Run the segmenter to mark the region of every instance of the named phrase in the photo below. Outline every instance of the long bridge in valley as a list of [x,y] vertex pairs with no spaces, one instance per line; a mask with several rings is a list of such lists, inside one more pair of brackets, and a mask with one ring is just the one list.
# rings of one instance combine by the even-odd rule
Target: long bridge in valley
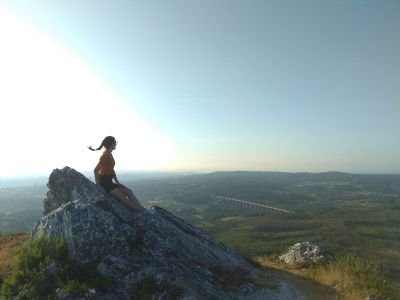
[[260,213],[268,211],[272,211],[284,213],[291,213],[293,212],[287,210],[269,206],[262,204],[257,203],[244,200],[238,199],[222,196],[213,196],[216,198],[221,200],[230,201],[230,202],[255,211]]

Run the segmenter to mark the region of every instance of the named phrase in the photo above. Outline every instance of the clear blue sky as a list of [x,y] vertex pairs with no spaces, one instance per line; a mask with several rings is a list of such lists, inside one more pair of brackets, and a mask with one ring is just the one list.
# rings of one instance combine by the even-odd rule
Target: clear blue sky
[[[171,161],[153,168],[196,170],[248,170],[377,172],[400,173],[400,1],[339,0],[247,1],[222,0],[182,1],[13,1],[0,1],[0,6],[20,19],[24,20],[70,51],[117,94],[131,111],[174,144]],[[96,131],[96,124],[87,125]],[[131,136],[139,144],[141,139]],[[108,135],[99,131],[98,136]],[[119,116],[111,116],[111,122]]]

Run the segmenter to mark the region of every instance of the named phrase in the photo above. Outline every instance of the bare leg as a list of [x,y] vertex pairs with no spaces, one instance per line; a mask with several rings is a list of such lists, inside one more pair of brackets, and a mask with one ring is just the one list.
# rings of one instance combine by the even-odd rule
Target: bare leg
[[138,205],[134,202],[130,201],[130,199],[119,189],[121,188],[116,188],[112,190],[109,193],[112,197],[119,201],[127,207],[139,212],[143,212],[144,210],[144,208],[140,206],[140,204]]
[[136,197],[132,191],[124,186],[118,188],[127,198],[143,211],[144,211],[144,209],[142,205],[141,205]]

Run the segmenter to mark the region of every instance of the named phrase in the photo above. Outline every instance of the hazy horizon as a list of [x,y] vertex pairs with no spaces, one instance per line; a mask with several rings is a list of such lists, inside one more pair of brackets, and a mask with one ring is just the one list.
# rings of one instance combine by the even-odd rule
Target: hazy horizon
[[[314,174],[335,173],[339,173],[355,175],[400,175],[400,173],[371,172],[343,171],[338,170],[318,171],[292,171],[270,170],[245,170],[239,169],[235,170],[233,169],[231,170],[121,170],[117,173],[121,176],[127,175],[154,174],[172,174],[170,175],[177,174],[185,175],[198,174],[206,174],[222,172],[227,172],[225,173],[234,172],[239,172],[280,173],[298,174],[307,173]],[[7,176],[0,176],[0,181],[11,180],[38,179],[48,178],[52,172],[47,173],[39,173],[27,175]],[[91,176],[94,171],[82,170],[76,170],[86,176]]]
[[2,141],[2,165],[0,177],[50,173],[52,169],[68,165],[78,170],[93,170],[100,154],[87,150],[88,145],[98,146],[106,135],[116,136],[118,146],[114,153],[117,170],[207,171],[226,170],[275,170],[285,172],[317,172],[336,171],[352,173],[400,174],[400,106],[400,2],[395,0],[379,1],[366,0],[332,1],[302,0],[266,1],[257,0],[250,2],[229,0],[213,1],[114,1],[110,2],[86,1],[43,1],[39,6],[36,2],[4,0],[0,4],[0,85]]

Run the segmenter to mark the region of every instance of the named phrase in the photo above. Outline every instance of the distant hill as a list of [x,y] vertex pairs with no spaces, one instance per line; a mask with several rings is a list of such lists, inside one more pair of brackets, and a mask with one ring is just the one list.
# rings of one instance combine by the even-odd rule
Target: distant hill
[[140,198],[147,202],[158,198],[169,199],[188,204],[204,204],[213,200],[212,195],[221,195],[240,198],[261,203],[278,203],[285,206],[290,206],[298,202],[331,202],[340,199],[365,197],[363,198],[373,197],[377,193],[400,193],[400,175],[375,175],[353,174],[337,172],[313,173],[258,172],[236,171],[238,172],[218,172],[185,176],[177,178],[167,178],[143,180],[127,180],[126,184],[133,188]]
[[0,177],[0,189],[5,188],[21,187],[26,186],[33,186],[38,185],[36,186],[45,185],[47,182],[48,176],[40,176],[36,177],[16,177],[10,178]]
[[267,183],[279,186],[284,186],[311,183],[328,183],[326,182],[335,183],[346,182],[367,185],[381,186],[383,188],[390,186],[396,186],[400,189],[400,174],[355,174],[339,172],[331,172],[313,173],[303,172],[299,173],[279,172],[265,172],[243,171],[237,171],[235,172],[218,172],[202,175],[203,176],[209,176],[218,180],[224,180],[228,179],[249,181],[249,180],[261,183]]
[[[197,205],[206,205],[216,202],[212,195],[219,195],[240,198],[260,203],[278,205],[282,208],[289,208],[306,203],[328,203],[332,204],[339,200],[354,199],[372,200],[379,196],[389,200],[397,195],[400,191],[400,175],[376,175],[354,174],[335,172],[311,173],[264,172],[238,171],[234,172],[217,172],[202,174],[167,173],[133,173],[125,172],[119,176],[121,182],[132,188],[140,200],[145,203],[161,201],[165,205],[171,209],[173,205],[181,210],[185,206],[186,211],[190,211],[191,207]],[[42,203],[47,191],[47,178],[30,178],[25,181],[21,179],[14,181],[0,181],[3,186],[0,190],[0,232],[29,231],[43,211]],[[90,174],[85,175],[92,180]]]

